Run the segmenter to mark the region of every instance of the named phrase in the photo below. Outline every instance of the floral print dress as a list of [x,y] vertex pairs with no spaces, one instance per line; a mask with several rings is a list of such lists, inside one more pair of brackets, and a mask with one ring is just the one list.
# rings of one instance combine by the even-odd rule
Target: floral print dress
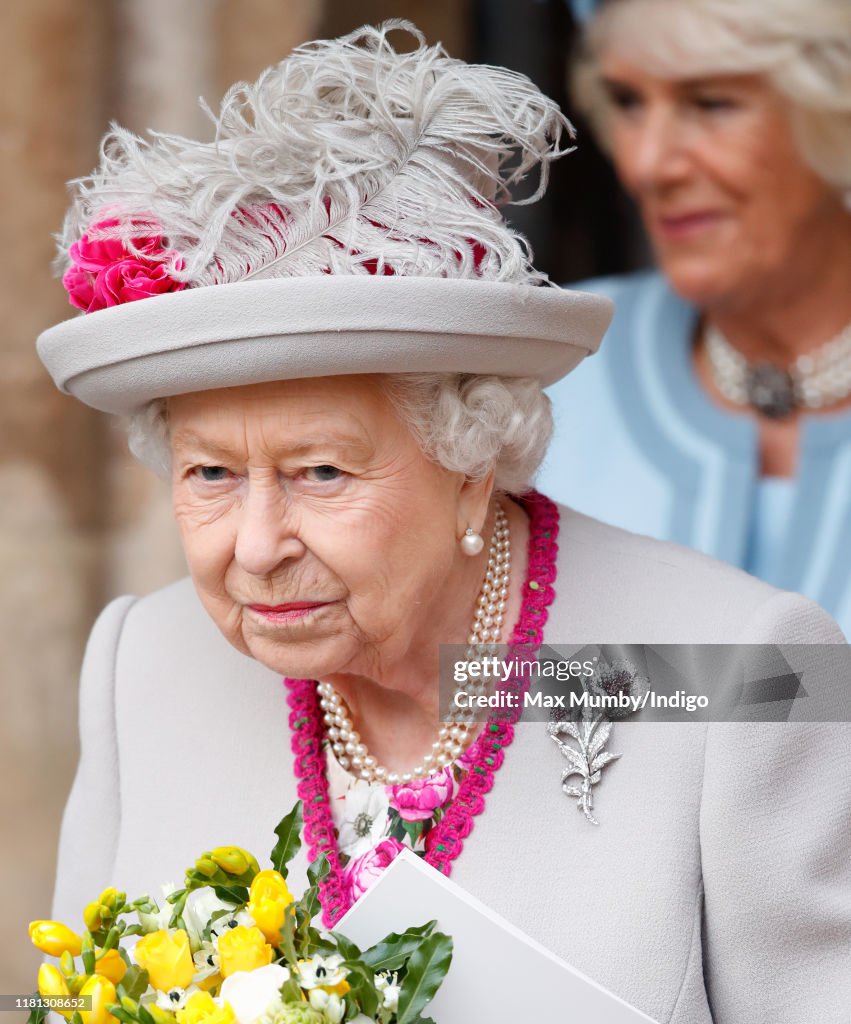
[[404,847],[423,857],[428,852],[433,831],[445,813],[469,767],[463,754],[450,765],[412,782],[388,785],[361,780],[341,767],[329,745],[325,744],[325,754],[330,806],[347,896],[352,903],[363,894]]

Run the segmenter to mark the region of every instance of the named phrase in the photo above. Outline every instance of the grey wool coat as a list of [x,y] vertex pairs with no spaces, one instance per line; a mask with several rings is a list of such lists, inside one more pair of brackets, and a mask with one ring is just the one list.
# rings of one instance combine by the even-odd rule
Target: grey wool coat
[[[562,756],[542,724],[520,724],[480,817],[453,867],[452,878],[565,960],[664,1024],[848,1024],[851,1007],[851,728],[847,724],[617,722],[608,745],[620,755],[595,793],[600,827],[588,823],[561,789]],[[205,613],[187,579],[141,599],[126,596],[109,604],[94,627],[85,660],[80,693],[81,761],[64,817],[54,915],[72,924],[104,885],[112,884],[134,897],[175,881],[202,850],[229,842],[245,846],[262,860],[274,843],[273,826],[296,799],[285,695],[279,676],[231,648]],[[833,621],[808,599],[784,593],[693,551],[631,534],[561,508],[557,589],[544,636],[547,643],[821,643],[844,641]],[[552,1020],[572,1021],[567,1004]]]

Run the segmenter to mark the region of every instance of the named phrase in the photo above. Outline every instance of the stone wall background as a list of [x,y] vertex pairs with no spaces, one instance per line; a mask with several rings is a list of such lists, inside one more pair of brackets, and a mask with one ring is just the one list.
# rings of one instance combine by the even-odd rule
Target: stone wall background
[[58,829],[77,758],[76,687],[86,637],[99,610],[115,595],[148,592],[185,573],[164,485],[131,460],[120,425],[56,392],[35,355],[34,340],[39,331],[72,313],[59,283],[51,277],[52,233],[59,228],[66,204],[65,181],[89,172],[96,162],[98,142],[112,117],[138,132],[150,127],[189,134],[209,131],[196,102],[202,93],[214,107],[232,81],[252,78],[303,40],[345,32],[365,22],[400,16],[413,18],[432,40],[441,39],[454,55],[465,56],[468,13],[464,0],[349,0],[76,0],[29,0],[0,8],[0,174],[4,204],[0,226],[4,271],[0,278],[2,372],[0,376],[0,871],[4,895],[0,926],[0,994],[32,992],[39,956],[28,944],[25,927],[30,919],[49,916]]

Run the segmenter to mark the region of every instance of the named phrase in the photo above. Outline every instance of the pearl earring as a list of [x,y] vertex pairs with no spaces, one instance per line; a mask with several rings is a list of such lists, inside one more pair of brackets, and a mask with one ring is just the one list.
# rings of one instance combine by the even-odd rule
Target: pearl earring
[[475,532],[472,527],[468,526],[460,541],[463,552],[470,557],[478,555],[482,550],[484,545],[484,541],[481,535]]

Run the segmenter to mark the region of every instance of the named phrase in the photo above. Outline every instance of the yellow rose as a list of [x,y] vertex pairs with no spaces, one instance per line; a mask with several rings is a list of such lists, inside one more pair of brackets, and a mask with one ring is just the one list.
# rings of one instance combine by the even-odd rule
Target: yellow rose
[[178,1024],[233,1024],[236,1020],[233,1010],[227,1002],[221,1008],[216,1004],[208,992],[196,992],[188,999],[184,1008],[177,1011],[176,1015]]
[[[71,994],[65,978],[55,966],[47,964],[42,964],[39,969],[37,978],[38,990],[43,997],[67,997]],[[57,1009],[67,1020],[74,1013],[74,1009]]]
[[127,970],[127,966],[121,956],[117,949],[110,949],[96,960],[95,967],[95,973],[107,978],[115,985],[119,984],[123,978]]
[[33,945],[41,951],[51,956],[60,957],[66,950],[73,956],[79,955],[82,947],[82,940],[79,935],[60,922],[46,920],[32,921],[29,926],[29,935]]
[[91,996],[91,1009],[79,1011],[84,1024],[110,1024],[116,1020],[107,1010],[107,1005],[118,1002],[115,987],[108,978],[95,974],[88,979],[80,990],[80,996]]
[[278,944],[281,940],[281,931],[287,908],[294,900],[282,875],[274,870],[263,870],[256,875],[251,883],[248,911],[269,943]]
[[171,932],[160,930],[144,936],[135,946],[135,957],[138,964],[148,972],[150,983],[157,990],[166,992],[175,987],[186,988],[190,983],[195,972],[187,934],[182,928]]
[[218,941],[221,974],[225,978],[237,971],[251,971],[271,963],[273,952],[271,946],[266,943],[265,937],[258,927],[237,926],[221,936]]

